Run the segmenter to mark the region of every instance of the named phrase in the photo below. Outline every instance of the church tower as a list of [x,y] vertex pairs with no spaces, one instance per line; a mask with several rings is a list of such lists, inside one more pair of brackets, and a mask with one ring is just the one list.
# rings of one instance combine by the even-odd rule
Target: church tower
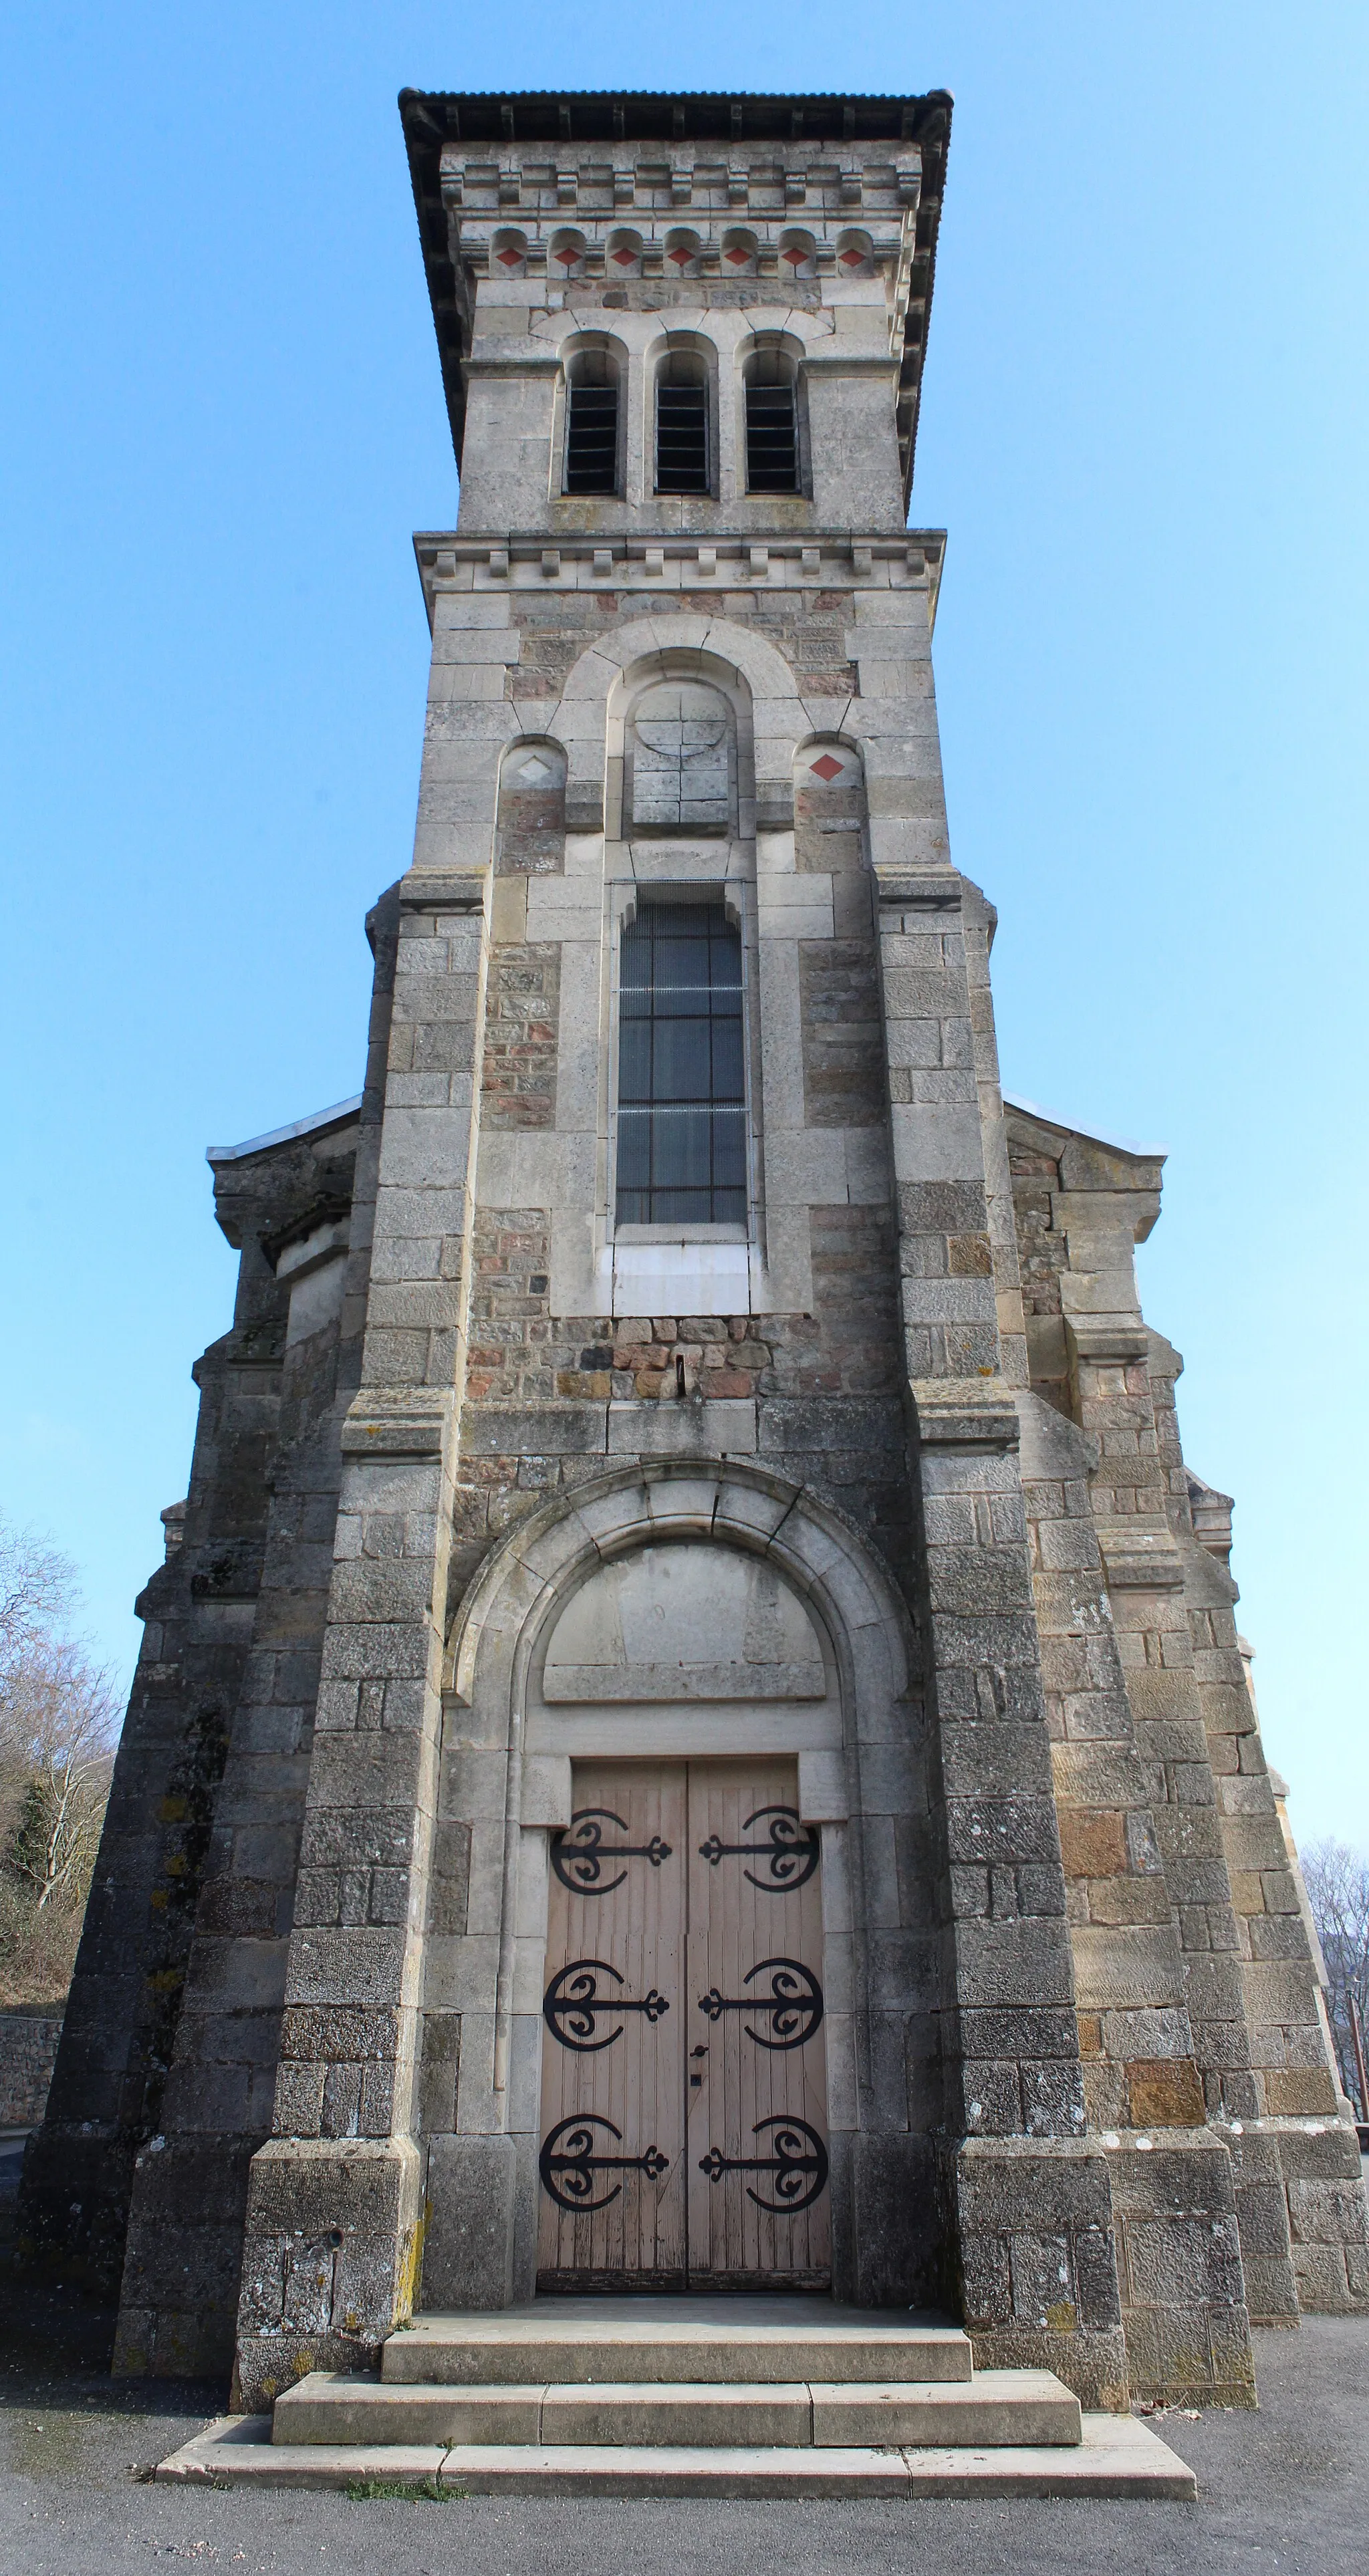
[[1352,2204],[1353,2147],[1241,1661],[1215,1498],[1184,1470],[1172,1413],[1177,1356],[1140,1318],[1131,1252],[1157,1215],[1161,1162],[1001,1101],[988,968],[995,913],[949,851],[930,655],[944,538],[906,523],[952,102],[926,98],[436,96],[400,105],[462,488],[457,526],[415,540],[433,655],[413,861],[370,917],[377,983],[361,1100],[212,1158],[221,1219],[244,1254],[238,1320],[202,1365],[206,1401],[183,1534],[160,1575],[49,2129],[30,2163],[31,2224],[70,2200],[82,2122],[104,2124],[104,2237],[123,2257],[123,2366],[213,2368],[236,2318],[240,2397],[260,2405],[309,2369],[366,2360],[411,2309],[495,2309],[549,2290],[829,2287],[840,2301],[961,2314],[985,2363],[1048,2365],[1094,2406],[1183,2389],[1250,2402],[1249,2320],[1369,2298]]

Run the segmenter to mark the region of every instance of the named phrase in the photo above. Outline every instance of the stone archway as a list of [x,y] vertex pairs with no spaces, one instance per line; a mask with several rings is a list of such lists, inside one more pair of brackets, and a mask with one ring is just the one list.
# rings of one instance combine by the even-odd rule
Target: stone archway
[[[448,1817],[463,1794],[471,1809],[472,1877],[493,1878],[499,1823],[500,1933],[495,1976],[462,2039],[462,2083],[453,2135],[430,2138],[429,2237],[423,2301],[496,2305],[531,2292],[535,2274],[549,1848],[572,1823],[572,1761],[619,1757],[653,1775],[698,1753],[776,1763],[793,1783],[794,1829],[821,1848],[826,1901],[816,1970],[828,2000],[824,2029],[833,2283],[841,2296],[873,2287],[855,2249],[855,2197],[863,2136],[888,2124],[868,2080],[872,2059],[865,1858],[869,1830],[886,1840],[890,1748],[916,1730],[907,1617],[881,1564],[844,1517],[780,1476],[740,1462],[629,1464],[532,1513],[489,1560],[459,1611],[450,1645],[441,1804]],[[631,1623],[677,1581],[691,1550],[694,1564],[735,1570],[711,1587],[719,1598],[711,1644],[688,1673],[672,1676],[642,1653]],[[596,1655],[614,1667],[609,1679],[587,1669]]]

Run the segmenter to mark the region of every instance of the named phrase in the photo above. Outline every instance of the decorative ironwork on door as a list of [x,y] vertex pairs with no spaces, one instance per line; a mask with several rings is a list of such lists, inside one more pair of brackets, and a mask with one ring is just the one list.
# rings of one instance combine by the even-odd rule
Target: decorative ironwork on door
[[784,2051],[805,2045],[823,2018],[824,2000],[816,1975],[801,1962],[781,1958],[764,1960],[746,1973],[745,1984],[769,1973],[771,1981],[768,1994],[759,1989],[749,1996],[724,1997],[715,1986],[699,1999],[698,2008],[710,2022],[718,2022],[726,2012],[746,2012],[769,2023],[768,2030],[754,2027],[750,2020],[743,2025],[745,2036],[760,2046]]
[[819,1842],[798,1814],[792,1763],[577,1764],[572,1825],[553,1839],[547,1982],[543,2000],[544,2062],[539,2275],[549,2285],[826,2284],[828,2245]]
[[[576,2214],[607,2208],[620,2194],[624,2174],[639,2172],[652,2182],[668,2170],[669,2159],[653,2145],[637,2156],[615,2154],[603,2148],[601,2133],[621,2145],[621,2133],[609,2120],[580,2113],[560,2122],[545,2140],[538,2160],[542,2186],[558,2207]],[[611,2173],[619,2178],[601,2190],[594,2177]]]
[[[611,2045],[622,2036],[624,2024],[601,2032],[600,2021],[623,2013],[642,2012],[653,2022],[669,2009],[669,2001],[653,1987],[645,1997],[630,1998],[616,1991],[625,1983],[618,1970],[600,1959],[572,1961],[552,1979],[543,2001],[543,2016],[554,2037],[567,2048],[591,2054]],[[601,1989],[600,1978],[610,1981]]]
[[607,1880],[603,1874],[603,1863],[642,1858],[658,1869],[671,1855],[671,1846],[656,1835],[646,1844],[604,1842],[604,1823],[618,1826],[625,1834],[629,1829],[623,1818],[609,1810],[580,1809],[573,1815],[570,1830],[554,1835],[551,1851],[552,1865],[561,1883],[579,1895],[608,1896],[625,1882],[626,1870]]
[[743,1831],[765,1824],[766,1830],[761,1839],[731,1844],[712,1834],[700,1847],[700,1855],[715,1869],[723,1858],[740,1857],[746,1862],[755,1859],[759,1865],[759,1874],[748,1865],[744,1872],[751,1885],[773,1894],[804,1885],[818,1867],[819,1840],[804,1828],[797,1810],[786,1805],[757,1810],[744,1820]]
[[715,2147],[701,2161],[700,2168],[713,2182],[732,2172],[771,2176],[775,2198],[767,2199],[751,2184],[746,2185],[748,2197],[761,2209],[795,2216],[810,2207],[827,2185],[829,2167],[826,2148],[819,2134],[806,2122],[785,2114],[757,2123],[754,2134],[758,2139],[770,2132],[771,2154],[728,2158]]

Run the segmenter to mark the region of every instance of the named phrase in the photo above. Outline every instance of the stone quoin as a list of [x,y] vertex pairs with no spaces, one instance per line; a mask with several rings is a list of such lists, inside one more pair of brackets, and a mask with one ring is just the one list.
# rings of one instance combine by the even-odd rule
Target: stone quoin
[[925,98],[404,95],[400,106],[461,484],[458,524],[414,541],[433,650],[414,856],[368,917],[375,989],[361,1097],[210,1157],[217,1219],[241,1259],[233,1325],[203,1356],[190,1492],[167,1524],[45,2122],[28,2149],[19,2226],[27,2256],[118,2289],[118,2371],[236,2375],[236,2404],[258,2409],[312,2371],[364,2367],[414,2311],[501,2310],[544,2290],[785,2289],[963,2320],[980,2369],[1047,2368],[1095,2410],[1147,2397],[1253,2403],[1250,2324],[1369,2308],[1364,2189],[1234,1618],[1229,1504],[1186,1468],[1176,1422],[1177,1352],[1140,1314],[1132,1254],[1158,1218],[1163,1153],[1092,1134],[1000,1094],[988,968],[996,913],[949,851],[930,654],[945,539],[907,521],[952,102]]

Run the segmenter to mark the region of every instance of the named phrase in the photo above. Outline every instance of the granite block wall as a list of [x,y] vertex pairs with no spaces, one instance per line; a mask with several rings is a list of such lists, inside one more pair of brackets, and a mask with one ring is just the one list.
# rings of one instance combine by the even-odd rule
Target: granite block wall
[[[681,100],[669,143],[626,131],[546,152],[483,130],[488,101],[404,107],[463,487],[459,527],[415,540],[433,651],[412,864],[371,916],[377,972],[362,1100],[214,1158],[221,1220],[243,1256],[234,1330],[206,1355],[191,1493],[143,1604],[148,1629],[48,2115],[25,2177],[28,2252],[122,2282],[121,2368],[237,2371],[236,2403],[259,2406],[312,2366],[362,2367],[424,2298],[497,2307],[532,2286],[547,1837],[569,1819],[570,1757],[527,1742],[545,1626],[593,1565],[661,1537],[769,1554],[825,1623],[841,1737],[799,1760],[804,1815],[820,1833],[841,1994],[830,2050],[834,2281],[843,2297],[958,2303],[982,2362],[1049,2365],[1093,2405],[1179,2394],[1251,2402],[1249,2322],[1366,2300],[1364,2198],[1320,2020],[1312,1961],[1237,1644],[1219,1501],[1195,1509],[1173,1407],[1178,1358],[1140,1316],[1132,1253],[1159,1213],[1160,1162],[1001,1101],[990,977],[994,908],[951,864],[930,657],[943,539],[904,524],[949,110],[941,99],[864,103],[836,158],[817,100],[783,133],[751,101],[723,159]],[[644,903],[705,897],[734,923],[744,992],[745,1222],[638,1226],[618,1220],[618,981],[622,931]],[[656,492],[653,371],[675,345],[704,360],[707,491]],[[568,381],[587,347],[620,387],[615,490],[562,490]],[[747,489],[744,381],[756,351],[795,387],[795,490]],[[640,797],[667,691],[683,689],[708,741],[707,794]]]

